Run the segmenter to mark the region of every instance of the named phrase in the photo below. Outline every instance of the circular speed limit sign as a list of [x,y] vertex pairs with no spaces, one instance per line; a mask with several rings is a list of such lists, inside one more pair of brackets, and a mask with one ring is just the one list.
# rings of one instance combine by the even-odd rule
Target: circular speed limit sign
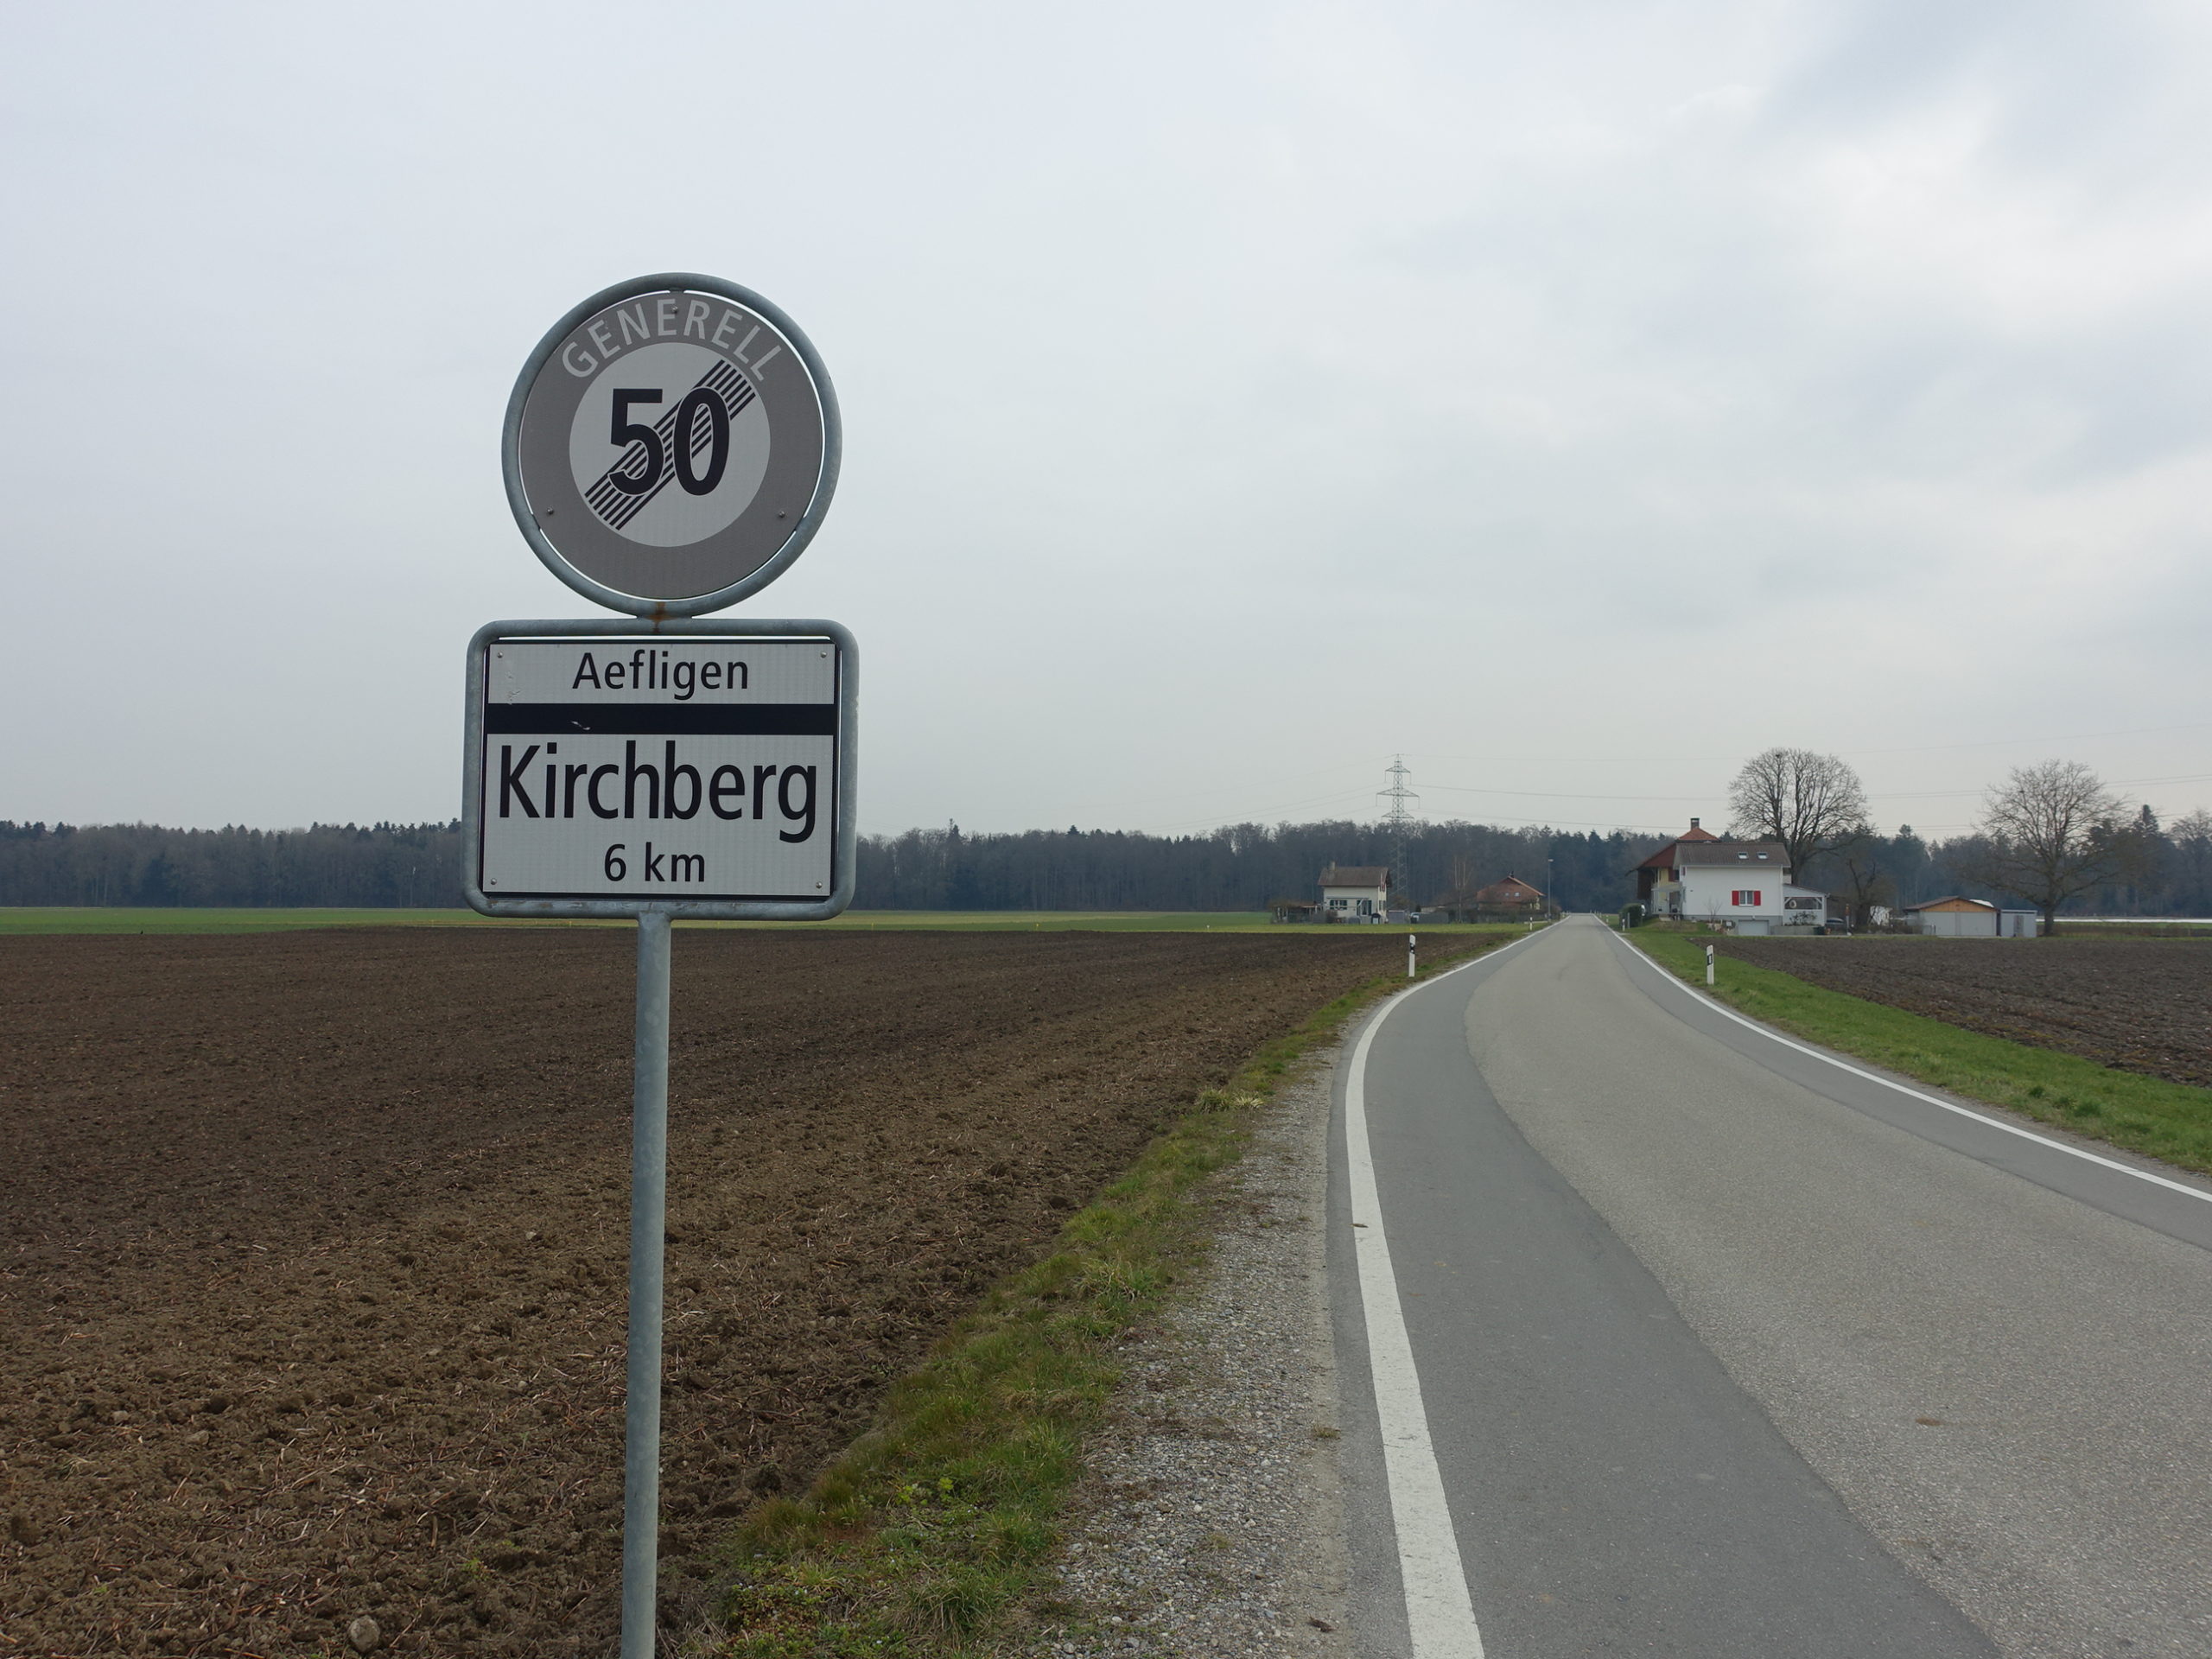
[[835,394],[819,359],[804,334],[775,306],[745,288],[706,276],[666,274],[635,279],[594,295],[558,322],[531,355],[511,397],[502,444],[508,497],[525,538],[555,575],[592,600],[628,613],[689,615],[717,610],[766,586],[797,557],[818,526],[836,485],[841,439]]

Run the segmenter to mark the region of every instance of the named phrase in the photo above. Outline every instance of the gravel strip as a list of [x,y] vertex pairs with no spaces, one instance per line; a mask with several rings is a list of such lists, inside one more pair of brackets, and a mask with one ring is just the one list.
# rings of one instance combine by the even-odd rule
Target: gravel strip
[[1219,1221],[1214,1250],[1187,1289],[1161,1318],[1127,1338],[1128,1371],[1109,1429],[1090,1448],[1090,1471],[1071,1506],[1060,1595],[1077,1613],[1041,1644],[1050,1655],[1170,1654],[1197,1659],[1351,1654],[1345,1615],[1347,1571],[1335,1433],[1336,1394],[1324,1244],[1332,1052],[1283,1090],[1266,1110],[1247,1157],[1217,1178],[1209,1196]]

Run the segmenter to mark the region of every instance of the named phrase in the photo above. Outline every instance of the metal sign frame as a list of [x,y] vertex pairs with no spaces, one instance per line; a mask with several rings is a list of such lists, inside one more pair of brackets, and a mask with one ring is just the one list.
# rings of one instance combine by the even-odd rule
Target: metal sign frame
[[[553,575],[584,597],[620,613],[642,618],[689,618],[721,609],[766,587],[799,556],[818,530],[836,491],[842,463],[842,423],[836,397],[825,365],[804,331],[776,305],[747,287],[699,273],[666,272],[630,279],[595,293],[562,317],[543,338],[526,360],[510,397],[501,432],[501,460],[506,494],[518,526],[536,555]],[[761,315],[786,338],[809,377],[822,418],[823,455],[814,492],[785,542],[765,563],[739,581],[711,592],[681,599],[647,599],[608,587],[574,567],[545,535],[531,505],[521,476],[520,439],[524,411],[532,388],[557,348],[574,329],[601,310],[643,296],[672,292],[709,293],[734,302]]]
[[[671,618],[660,620],[602,619],[494,620],[476,631],[468,646],[462,818],[465,896],[471,907],[486,916],[545,918],[626,918],[659,913],[673,919],[805,921],[830,919],[849,906],[855,888],[858,648],[853,636],[843,626],[828,620]],[[493,644],[512,639],[584,639],[650,638],[741,638],[831,643],[839,653],[837,771],[832,798],[832,887],[821,900],[780,899],[518,898],[490,897],[480,889],[486,711],[486,659]]]

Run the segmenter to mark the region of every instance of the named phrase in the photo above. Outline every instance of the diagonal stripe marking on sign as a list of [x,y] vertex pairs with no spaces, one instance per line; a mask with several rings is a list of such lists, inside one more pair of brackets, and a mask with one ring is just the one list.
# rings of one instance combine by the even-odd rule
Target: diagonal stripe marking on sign
[[[633,442],[586,492],[586,499],[600,518],[613,529],[621,530],[664,492],[676,474],[671,460],[651,489],[632,495],[613,482],[616,473],[628,474],[632,461],[642,455],[642,447]],[[705,387],[725,394],[732,417],[748,405],[757,395],[749,382],[727,362],[718,359],[690,390]],[[678,398],[654,423],[653,430],[661,440],[664,455],[671,454],[676,416],[683,402]],[[689,448],[693,457],[711,440],[711,430],[703,441],[699,435],[699,423],[695,419]]]

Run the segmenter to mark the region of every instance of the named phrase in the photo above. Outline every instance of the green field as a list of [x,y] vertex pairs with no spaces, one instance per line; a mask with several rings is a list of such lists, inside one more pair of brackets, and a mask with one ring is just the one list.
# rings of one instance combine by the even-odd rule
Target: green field
[[[549,925],[543,921],[512,922],[484,918],[471,911],[442,909],[20,907],[0,907],[0,934],[226,933],[353,926],[465,926]],[[696,926],[827,926],[838,928],[1009,931],[1067,930],[1135,931],[1277,931],[1315,936],[1327,930],[1271,925],[1264,912],[851,911],[829,923],[694,923]],[[1484,934],[1511,930],[1510,924],[1421,926],[1410,931],[1425,934]],[[620,923],[570,923],[574,925],[614,925]]]
[[[1717,998],[1769,1026],[1949,1091],[2011,1109],[2022,1115],[2196,1171],[2212,1172],[2212,1090],[2107,1067],[2079,1057],[2008,1041],[1834,991],[1722,955],[1717,963]],[[1673,929],[1662,924],[1637,929],[1627,937],[1686,982],[1703,986],[1705,933]]]

